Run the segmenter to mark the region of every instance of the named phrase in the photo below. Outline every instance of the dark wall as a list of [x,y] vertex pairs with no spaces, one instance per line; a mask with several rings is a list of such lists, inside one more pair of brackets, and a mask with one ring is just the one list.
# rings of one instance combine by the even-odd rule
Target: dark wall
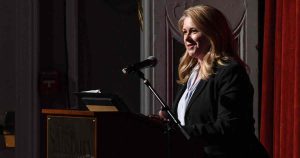
[[39,34],[40,38],[39,57],[39,92],[41,107],[44,108],[59,108],[64,107],[68,104],[67,91],[68,84],[67,79],[67,62],[68,64],[67,57],[68,53],[66,49],[66,31],[65,0],[40,0],[39,3]]
[[[79,0],[78,3],[78,64],[73,66],[78,67],[78,81],[77,85],[79,90],[101,89],[102,92],[118,94],[130,107],[129,108],[135,112],[139,111],[140,101],[139,78],[132,76],[124,76],[121,71],[123,67],[129,64],[140,61],[140,28],[137,13],[136,1],[118,0],[93,0],[85,1]],[[41,90],[41,101],[48,107],[58,107],[63,106],[68,103],[67,92],[67,81],[68,65],[67,56],[71,54],[66,48],[66,36],[65,9],[66,5],[65,1],[57,0],[40,0],[40,58],[40,70],[41,78],[57,78],[58,84],[53,89]]]
[[[17,98],[16,89],[17,85],[16,84],[16,78],[17,74],[16,63],[17,50],[16,45],[16,1],[0,0],[0,73],[1,71],[0,78],[0,111],[1,117],[4,117],[4,113],[8,111],[16,111]],[[5,149],[4,146],[3,133],[0,133],[0,157],[4,157],[11,158],[15,157],[15,149]],[[3,132],[2,127],[6,125],[4,119],[0,125],[0,132]],[[12,128],[14,128],[14,123],[13,126]]]
[[1,78],[0,83],[0,110],[14,110],[15,108],[16,93],[15,92],[16,84],[15,86],[16,70],[16,65],[15,61],[16,53],[16,43],[15,39],[16,35],[16,20],[15,1],[9,1],[1,0],[0,3],[0,73],[1,71],[0,78]]

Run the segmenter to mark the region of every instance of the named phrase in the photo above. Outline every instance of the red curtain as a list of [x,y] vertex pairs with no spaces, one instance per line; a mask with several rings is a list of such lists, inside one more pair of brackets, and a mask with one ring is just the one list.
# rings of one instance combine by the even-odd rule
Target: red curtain
[[267,149],[270,154],[273,158],[300,158],[300,51],[300,38],[300,0],[265,0],[264,31],[264,38],[262,78],[261,122],[260,137],[261,141]]

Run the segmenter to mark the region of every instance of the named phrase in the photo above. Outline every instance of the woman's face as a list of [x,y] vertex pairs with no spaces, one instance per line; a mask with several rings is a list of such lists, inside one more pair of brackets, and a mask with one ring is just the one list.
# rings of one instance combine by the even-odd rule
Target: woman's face
[[196,26],[192,21],[193,20],[189,17],[186,17],[183,22],[183,27],[182,29],[184,41],[185,46],[188,53],[191,57],[196,58],[202,60],[206,53],[209,51],[210,47],[210,43],[208,39]]

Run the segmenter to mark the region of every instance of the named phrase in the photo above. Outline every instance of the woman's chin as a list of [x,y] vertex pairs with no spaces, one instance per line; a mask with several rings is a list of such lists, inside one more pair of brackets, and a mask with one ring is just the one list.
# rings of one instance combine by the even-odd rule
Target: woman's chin
[[190,50],[189,52],[188,50],[188,54],[189,56],[194,58],[198,56],[196,55],[195,51]]
[[188,51],[187,51],[189,56],[193,58],[201,59],[201,61],[206,53],[201,54],[201,53],[194,51],[190,50]]

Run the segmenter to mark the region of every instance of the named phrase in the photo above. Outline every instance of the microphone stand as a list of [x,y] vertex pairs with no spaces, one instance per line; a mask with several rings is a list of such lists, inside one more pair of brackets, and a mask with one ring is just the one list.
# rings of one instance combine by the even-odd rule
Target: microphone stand
[[[180,130],[184,137],[188,140],[190,139],[190,136],[186,131],[181,125],[180,122],[174,115],[171,111],[169,107],[163,102],[161,98],[157,93],[150,83],[144,76],[144,75],[140,70],[136,69],[134,71],[137,75],[138,77],[142,79],[144,84],[149,88],[152,93],[158,100],[161,104],[162,106],[162,110],[166,112],[168,115],[171,121],[177,125],[177,126]],[[170,132],[169,132],[171,129],[170,122],[167,122],[166,126],[167,142],[167,157],[170,158],[171,156],[171,150],[170,145],[171,147],[170,138]]]
[[[169,106],[168,106],[163,102],[161,98],[153,88],[149,81],[145,78],[143,73],[139,70],[135,70],[135,72],[138,76],[139,77],[143,80],[143,82],[150,90],[153,94],[158,100],[161,104],[162,106],[162,110],[166,112],[168,115],[171,121],[177,125],[177,126],[180,130],[184,137],[188,140],[190,139],[190,136],[182,126],[180,123],[180,122],[174,115],[170,109]],[[169,128],[170,128],[168,124],[167,131],[168,133]]]

